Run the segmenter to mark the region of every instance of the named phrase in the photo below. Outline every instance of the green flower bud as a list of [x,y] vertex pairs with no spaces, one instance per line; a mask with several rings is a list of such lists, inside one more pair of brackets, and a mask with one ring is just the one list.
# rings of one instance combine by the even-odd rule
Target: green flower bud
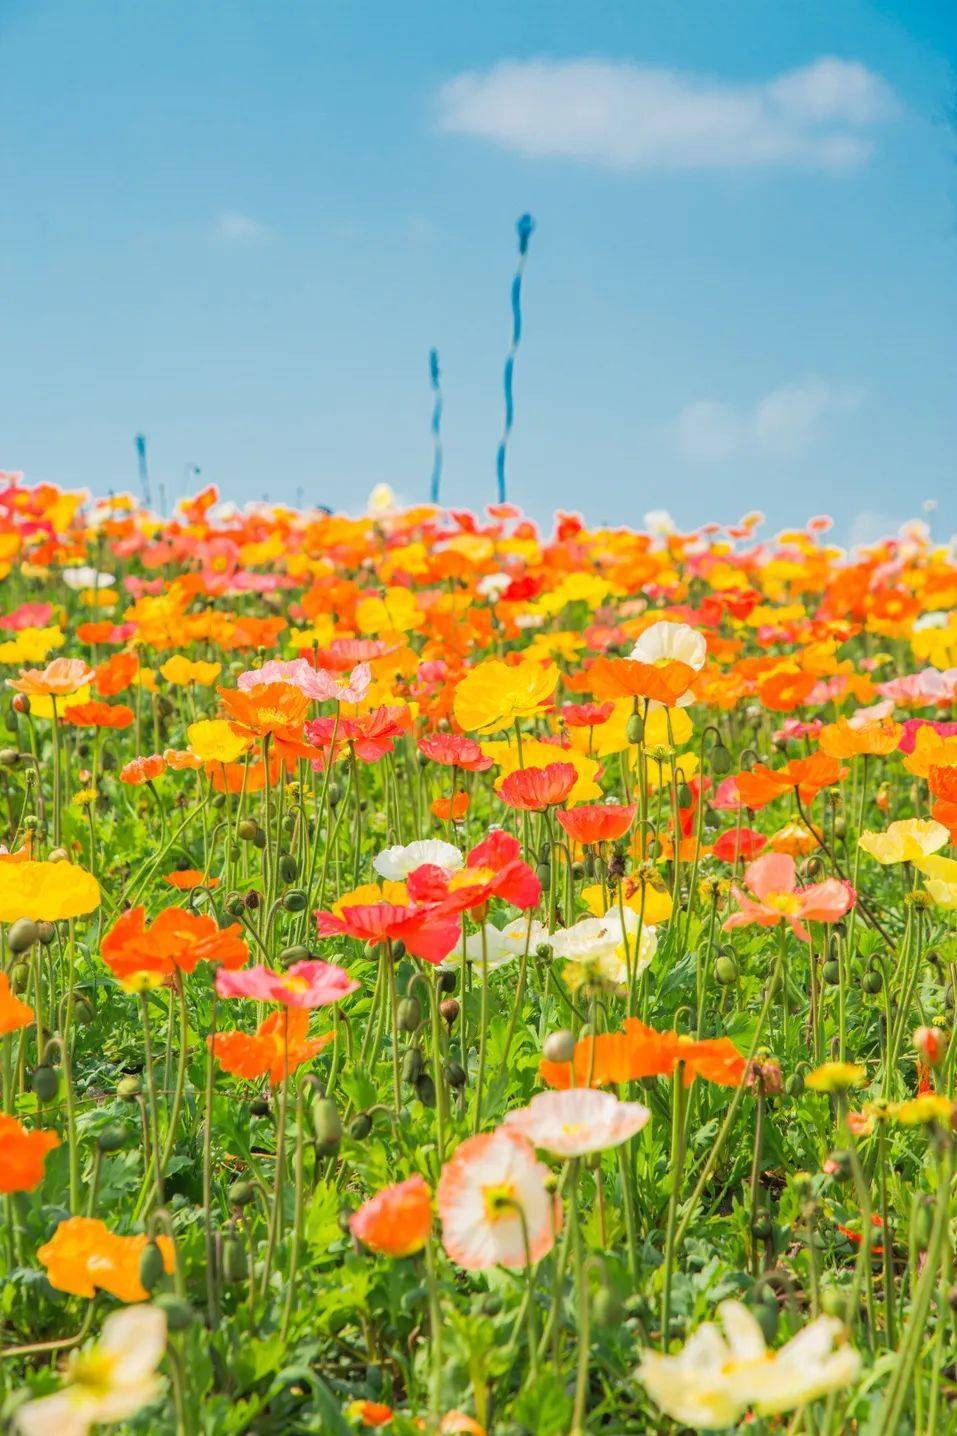
[[12,922],[7,931],[7,944],[12,953],[22,953],[28,951],[39,939],[38,925],[32,919],[22,918]]
[[49,1102],[54,1100],[57,1095],[59,1088],[58,1076],[54,1068],[44,1063],[35,1068],[31,1075],[30,1082],[31,1089],[40,1102]]
[[171,1293],[160,1293],[154,1299],[154,1305],[164,1312],[166,1317],[168,1329],[174,1332],[186,1331],[194,1321],[195,1315],[193,1308],[188,1301]]
[[162,1279],[165,1273],[165,1269],[162,1252],[158,1244],[154,1241],[149,1241],[144,1248],[140,1257],[139,1270],[140,1282],[147,1292],[151,1292]]

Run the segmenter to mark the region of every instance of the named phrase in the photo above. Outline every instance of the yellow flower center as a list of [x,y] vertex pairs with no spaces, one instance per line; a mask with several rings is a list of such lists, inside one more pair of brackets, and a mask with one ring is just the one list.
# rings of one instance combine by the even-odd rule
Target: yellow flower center
[[113,1384],[113,1374],[117,1358],[109,1353],[96,1348],[91,1351],[80,1355],[75,1360],[70,1371],[71,1384],[79,1389],[84,1398],[94,1397],[101,1398],[109,1395]]
[[480,886],[493,878],[494,874],[491,869],[483,868],[472,868],[462,870],[454,875],[450,882],[450,890],[454,890],[474,886]]
[[499,1183],[483,1187],[483,1195],[486,1219],[490,1222],[497,1222],[508,1216],[513,1215],[516,1203],[516,1190],[513,1184],[507,1183]]
[[277,708],[264,707],[256,708],[256,714],[258,722],[263,725],[268,724],[274,724],[285,725],[288,721],[288,716],[281,710]]
[[796,916],[800,910],[800,900],[793,892],[780,892],[768,894],[764,899],[764,905],[773,909],[785,916]]

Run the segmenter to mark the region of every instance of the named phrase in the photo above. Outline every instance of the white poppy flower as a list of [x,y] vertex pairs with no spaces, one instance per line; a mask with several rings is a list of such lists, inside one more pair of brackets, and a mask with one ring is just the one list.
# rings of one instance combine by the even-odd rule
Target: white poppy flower
[[[532,954],[539,943],[548,940],[547,928],[541,923],[533,920],[530,931],[527,917],[520,917],[512,920],[500,929],[489,923],[484,924],[485,959],[490,974],[523,954],[527,948]],[[481,929],[467,934],[465,938],[465,958],[472,968],[473,980],[481,981],[483,962],[483,938]],[[438,965],[441,969],[455,971],[459,970],[462,959],[461,944]]]
[[448,874],[460,871],[464,865],[464,858],[460,850],[453,845],[437,839],[415,840],[407,845],[395,845],[378,854],[373,861],[374,870],[387,880],[402,881],[418,868],[426,864],[438,867]]
[[717,1307],[724,1333],[713,1323],[702,1324],[675,1356],[646,1350],[636,1374],[658,1407],[674,1420],[698,1430],[717,1430],[733,1425],[749,1407],[762,1414],[783,1413],[852,1383],[861,1364],[857,1352],[843,1341],[844,1327],[838,1319],[821,1315],[777,1352],[768,1352],[761,1330],[752,1314],[738,1301],[725,1301]]
[[477,591],[481,596],[497,600],[509,586],[511,582],[511,578],[508,574],[499,572],[487,575],[480,579],[477,585]]
[[102,589],[114,586],[116,582],[116,575],[101,572],[89,566],[64,568],[61,572],[61,578],[68,588],[75,591],[90,589]]
[[618,1146],[640,1130],[650,1118],[649,1110],[640,1103],[620,1101],[612,1093],[586,1088],[573,1088],[568,1090],[544,1092],[534,1096],[528,1106],[505,1114],[504,1125],[517,1128],[536,1146],[560,1157],[569,1158]]
[[668,511],[663,509],[648,511],[644,516],[643,523],[649,534],[657,538],[666,537],[677,532],[677,527],[674,520]]
[[155,1398],[160,1385],[155,1373],[166,1349],[166,1318],[159,1308],[149,1305],[133,1305],[106,1317],[99,1341],[93,1346],[75,1353],[66,1374],[66,1384],[56,1393],[24,1403],[14,1414],[14,1429],[22,1436],[48,1436],[53,1431],[59,1436],[86,1436],[95,1424],[121,1422]]
[[705,636],[686,624],[678,623],[667,620],[658,620],[640,635],[629,657],[646,665],[662,665],[673,662],[681,662],[698,672],[706,661],[707,647]]

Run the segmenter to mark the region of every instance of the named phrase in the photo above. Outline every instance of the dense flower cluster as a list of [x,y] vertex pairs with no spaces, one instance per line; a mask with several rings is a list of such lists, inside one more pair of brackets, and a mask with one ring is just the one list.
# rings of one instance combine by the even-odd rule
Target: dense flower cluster
[[[562,512],[549,533],[506,503],[478,513],[395,506],[385,492],[362,518],[264,503],[238,509],[207,488],[161,519],[124,495],[98,500],[5,475],[0,493],[0,672],[5,686],[0,894],[0,1193],[5,1194],[0,1377],[14,1430],[79,1432],[137,1415],[153,1430],[472,1432],[721,1429],[789,1416],[792,1431],[948,1429],[953,1420],[952,1319],[957,857],[957,561],[919,525],[852,555],[829,543],[827,519],[764,540],[758,514],[726,527],[593,528]],[[72,1353],[56,1390],[44,1353]]]

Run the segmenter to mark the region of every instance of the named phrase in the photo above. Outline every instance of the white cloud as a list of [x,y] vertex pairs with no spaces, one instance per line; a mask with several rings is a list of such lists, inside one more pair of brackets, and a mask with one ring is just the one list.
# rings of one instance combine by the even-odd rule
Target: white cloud
[[872,147],[865,130],[896,111],[894,95],[883,79],[859,62],[824,56],[805,66],[759,83],[732,83],[673,69],[602,59],[504,61],[484,72],[465,72],[446,83],[439,92],[439,124],[444,131],[482,137],[529,157],[555,156],[594,162],[616,168],[677,169],[763,166],[788,163],[838,171],[864,161]]
[[272,237],[272,232],[268,226],[248,216],[238,212],[227,211],[221,214],[216,221],[214,236],[219,242],[238,246],[243,245],[250,246],[264,243]]
[[716,400],[699,400],[686,405],[675,420],[674,430],[679,447],[687,458],[699,462],[717,462],[743,456],[778,458],[792,457],[807,448],[819,436],[830,419],[858,407],[863,397],[860,390],[829,384],[816,377],[781,386],[763,396],[751,408],[743,409]]

